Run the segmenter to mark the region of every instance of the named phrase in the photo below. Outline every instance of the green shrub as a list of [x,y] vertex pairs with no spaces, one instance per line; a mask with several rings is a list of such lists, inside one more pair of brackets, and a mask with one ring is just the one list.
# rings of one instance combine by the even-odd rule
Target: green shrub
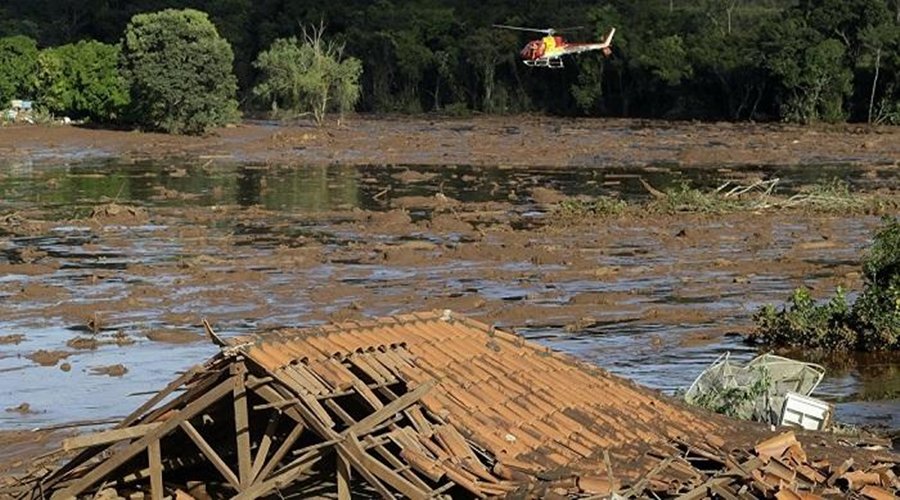
[[872,350],[883,348],[900,348],[900,219],[885,217],[883,226],[875,236],[874,243],[863,265],[865,288],[854,305],[854,312],[860,329],[864,332],[863,347]]
[[858,335],[850,326],[850,309],[843,291],[838,289],[837,294],[826,303],[816,304],[806,288],[800,288],[794,291],[787,304],[777,311],[773,305],[765,305],[756,315],[757,328],[751,335],[751,339],[767,345],[792,346],[833,349],[853,349],[857,346]]
[[205,13],[190,9],[181,10],[169,9],[154,13],[135,15],[126,28],[122,42],[121,64],[130,88],[133,118],[140,125],[173,133],[199,134],[238,119],[236,98],[237,82],[232,70],[233,52],[228,42],[221,37]]
[[253,89],[256,95],[271,102],[273,109],[286,109],[298,114],[311,113],[318,125],[322,123],[328,111],[337,110],[341,115],[352,110],[359,99],[361,92],[359,81],[362,71],[361,61],[352,57],[344,58],[342,45],[324,41],[322,37],[323,27],[304,30],[302,41],[295,37],[275,40],[268,50],[260,53],[254,65],[262,73],[259,84]]
[[770,305],[762,307],[755,316],[757,327],[749,336],[749,340],[769,345],[835,349],[878,350],[900,349],[900,219],[886,217],[863,264],[865,279],[864,289],[852,306],[848,306],[842,290],[838,290],[837,295],[824,304],[816,304],[805,289],[796,290],[787,304],[779,310]]
[[11,99],[24,99],[33,98],[32,92],[33,88],[31,79],[36,69],[39,52],[36,43],[33,39],[23,36],[14,36],[10,37],[0,38],[0,109],[4,109],[8,106]]
[[716,192],[705,192],[692,187],[688,182],[683,182],[677,186],[666,188],[661,196],[657,197],[651,204],[651,208],[657,210],[669,213],[686,212],[701,212],[718,213],[741,208],[741,204],[738,200],[727,199]]
[[81,41],[77,43],[43,50],[38,57],[38,68],[36,75],[38,100],[41,107],[57,115],[66,115],[75,118],[86,118],[97,121],[106,121],[118,118],[129,101],[127,85],[118,68],[119,47],[94,41]]
[[716,385],[701,393],[693,403],[695,405],[729,417],[747,420],[753,419],[758,400],[768,394],[772,386],[772,379],[766,367],[758,367],[753,383],[745,387],[737,386],[727,386],[719,381]]

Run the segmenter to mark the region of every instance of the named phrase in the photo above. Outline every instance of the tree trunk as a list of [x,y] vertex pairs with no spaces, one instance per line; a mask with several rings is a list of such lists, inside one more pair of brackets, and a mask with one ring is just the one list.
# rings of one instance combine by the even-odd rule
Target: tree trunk
[[434,111],[440,111],[441,107],[440,96],[440,75],[436,79],[434,94]]
[[314,118],[317,126],[321,126],[323,123],[325,118],[329,96],[328,90],[326,89],[321,96],[320,104],[315,108],[314,113]]
[[726,8],[727,22],[727,34],[731,36],[732,30],[732,16],[735,5],[733,1],[727,9]]
[[493,112],[493,107],[492,98],[494,86],[494,66],[490,65],[485,68],[485,82],[484,80],[485,92],[483,106],[484,110],[488,112]]
[[875,67],[875,71],[872,84],[869,103],[868,114],[868,123],[872,124],[874,102],[876,93],[877,84],[879,76],[880,70],[881,48],[876,49]]

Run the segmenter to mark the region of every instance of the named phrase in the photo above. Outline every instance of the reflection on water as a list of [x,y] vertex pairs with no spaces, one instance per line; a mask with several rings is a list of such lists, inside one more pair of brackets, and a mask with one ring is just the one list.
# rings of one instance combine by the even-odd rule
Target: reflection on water
[[[660,166],[640,171],[633,169],[511,169],[458,166],[330,167],[290,168],[260,165],[213,166],[205,163],[161,162],[121,162],[110,160],[57,167],[8,166],[0,169],[0,216],[16,210],[42,210],[63,220],[88,214],[92,206],[104,202],[166,207],[236,205],[294,213],[314,213],[355,208],[381,211],[402,197],[443,195],[466,202],[511,201],[525,214],[537,211],[526,194],[534,187],[548,187],[570,195],[611,195],[634,200],[648,196],[639,176],[658,189],[686,182],[711,190],[728,178],[745,185],[755,179],[779,177],[784,193],[837,177],[864,189],[900,186],[899,169],[877,171],[876,175],[837,166],[813,168],[678,169]],[[687,386],[711,362],[728,350],[739,360],[751,359],[757,352],[733,336],[695,345],[679,345],[679,340],[699,329],[732,325],[661,324],[613,319],[572,334],[561,328],[523,328],[520,333],[644,384],[670,393]],[[26,341],[17,345],[0,345],[0,371],[5,382],[0,389],[0,410],[28,400],[40,408],[69,407],[69,412],[55,410],[25,418],[0,411],[0,426],[22,426],[128,413],[144,396],[85,401],[85,394],[110,387],[106,378],[92,376],[86,368],[69,372],[37,366],[24,357],[38,349],[50,349],[72,334],[34,310],[32,322],[0,322],[0,334],[25,333]],[[43,278],[66,287],[74,304],[127,298],[128,285],[146,282],[149,287],[167,287],[183,301],[172,314],[196,314],[191,290],[179,285],[177,276],[140,276],[125,274],[88,286],[95,270],[117,270],[183,258],[180,243],[160,234],[160,227],[149,225],[128,228],[128,255],[96,246],[96,235],[81,228],[65,228],[31,239],[17,237],[17,245],[30,245],[62,260],[62,268]],[[856,358],[813,359],[829,369],[818,395],[838,403],[839,419],[900,427],[900,361],[897,354]],[[216,348],[204,343],[170,347],[140,339],[137,345],[124,349],[109,345],[71,355],[72,366],[87,367],[123,363],[129,367],[128,393],[164,386],[175,372],[208,357]],[[677,277],[663,274],[652,279],[627,277],[606,283],[569,281],[559,301],[583,291],[626,292],[635,288],[653,290],[642,302],[710,308],[759,307],[741,295],[689,297],[676,294]],[[273,269],[259,290],[248,285],[247,292],[278,300],[269,288],[286,283],[326,281],[338,264],[358,270],[357,282],[386,295],[417,271],[398,266],[335,262],[295,271],[288,280]],[[238,223],[220,230],[236,237],[253,252],[270,252],[282,243],[306,237],[325,245],[342,246],[354,238],[333,227],[340,221],[326,220],[274,229]],[[423,295],[475,289],[486,299],[518,301],[541,289],[542,283],[514,282],[485,278],[461,282],[450,269],[429,269],[433,289],[421,290]],[[688,253],[643,255],[642,239],[597,258],[599,266],[670,265],[679,258],[702,263],[709,256]],[[276,324],[295,324],[309,306],[300,290],[291,304],[269,304],[267,324],[260,317],[229,325],[231,334],[245,333]],[[122,315],[109,331],[165,327],[165,318],[151,306]],[[774,300],[787,294],[787,284],[775,277],[760,276],[754,284],[771,291]],[[204,307],[207,315],[249,307],[229,301]],[[698,284],[719,279],[715,270],[704,269],[691,279]],[[352,297],[335,300],[335,309],[352,304]],[[15,280],[30,283],[25,276],[0,276],[0,281]],[[780,239],[805,227],[784,227]],[[505,267],[521,266],[524,272],[533,264],[513,262]]]
[[[630,199],[649,196],[639,178],[660,189],[685,183],[704,189],[714,189],[728,179],[745,185],[760,179],[782,178],[778,188],[782,194],[791,194],[801,187],[838,178],[864,190],[900,186],[900,173],[895,169],[872,172],[832,165],[819,167],[747,167],[739,169],[724,169],[655,167],[636,172],[634,168],[575,169],[517,169],[459,166],[428,167],[410,166],[368,167],[288,167],[250,165],[212,166],[208,164],[183,164],[179,162],[123,162],[103,159],[62,167],[0,166],[0,211],[35,205],[63,208],[113,200],[124,203],[173,206],[208,206],[221,204],[258,205],[268,209],[310,212],[352,208],[383,209],[391,200],[406,196],[431,196],[439,193],[466,202],[522,200],[533,187],[552,188],[569,195],[610,195]],[[410,172],[419,175],[411,181],[404,176]]]

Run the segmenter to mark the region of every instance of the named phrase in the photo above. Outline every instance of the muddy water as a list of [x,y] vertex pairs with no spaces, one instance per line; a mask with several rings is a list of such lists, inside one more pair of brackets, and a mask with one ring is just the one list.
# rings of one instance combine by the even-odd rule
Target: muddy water
[[[529,193],[539,186],[567,196],[604,194],[636,199],[648,196],[638,177],[659,188],[686,182],[710,189],[730,179],[742,184],[777,177],[784,193],[837,176],[863,191],[900,188],[897,169],[868,170],[841,166],[682,170],[664,164],[645,169],[517,169],[456,166],[285,168],[262,165],[222,166],[208,162],[127,162],[111,160],[70,165],[9,165],[0,171],[0,217],[10,214],[0,232],[0,428],[24,428],[125,414],[181,371],[216,352],[201,336],[200,319],[209,318],[224,335],[448,306],[489,321],[643,383],[670,393],[686,387],[706,365],[723,353],[747,360],[758,353],[738,335],[752,327],[752,312],[764,303],[781,301],[796,285],[809,285],[818,296],[827,296],[838,284],[859,285],[858,262],[878,218],[862,216],[766,215],[618,218],[595,225],[558,226],[551,210]],[[840,420],[900,428],[900,360],[897,355],[861,358],[815,357],[830,370],[817,395],[836,403]],[[135,209],[91,217],[94,206],[112,202]],[[117,378],[102,373],[118,364],[128,371]],[[28,402],[30,411],[2,411]]]

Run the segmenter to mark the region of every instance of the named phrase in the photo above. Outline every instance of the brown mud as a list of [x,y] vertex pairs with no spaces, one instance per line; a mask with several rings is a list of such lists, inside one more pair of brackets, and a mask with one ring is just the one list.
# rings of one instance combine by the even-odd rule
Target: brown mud
[[[726,351],[746,360],[758,352],[739,338],[753,327],[752,315],[761,304],[782,302],[794,287],[805,286],[822,299],[839,287],[861,289],[860,260],[880,219],[865,211],[763,210],[720,213],[673,213],[636,209],[613,215],[562,216],[561,203],[604,195],[645,203],[650,197],[637,178],[648,178],[657,189],[687,179],[713,188],[726,179],[745,184],[778,175],[790,191],[834,175],[850,181],[854,189],[897,201],[900,129],[813,128],[720,124],[669,124],[622,121],[497,118],[440,121],[360,118],[341,128],[248,124],[202,139],[60,127],[13,127],[0,132],[0,156],[11,166],[0,170],[0,356],[0,408],[14,407],[27,399],[33,413],[0,412],[0,429],[20,429],[129,413],[152,391],[217,350],[203,335],[204,318],[224,337],[269,329],[433,309],[452,309],[521,334],[668,393],[687,386],[707,364]],[[900,358],[890,355],[828,360],[829,374],[818,395],[838,404],[839,419],[900,428]],[[31,451],[41,447],[15,432],[0,435],[0,449]],[[106,156],[118,158],[97,164],[86,160]]]
[[[837,162],[865,165],[896,165],[900,154],[900,129],[893,127],[868,127],[856,125],[803,127],[777,124],[754,124],[667,122],[602,119],[567,119],[540,117],[480,117],[461,119],[357,116],[338,126],[316,127],[303,123],[283,127],[267,122],[246,123],[233,128],[223,128],[202,139],[161,134],[68,127],[6,127],[0,135],[0,158],[34,161],[105,156],[137,158],[192,157],[213,163],[223,161],[278,164],[331,165],[376,165],[380,164],[542,166],[607,166],[664,163],[685,166],[713,166],[754,164],[791,165]],[[169,175],[183,175],[179,167],[172,167]]]

